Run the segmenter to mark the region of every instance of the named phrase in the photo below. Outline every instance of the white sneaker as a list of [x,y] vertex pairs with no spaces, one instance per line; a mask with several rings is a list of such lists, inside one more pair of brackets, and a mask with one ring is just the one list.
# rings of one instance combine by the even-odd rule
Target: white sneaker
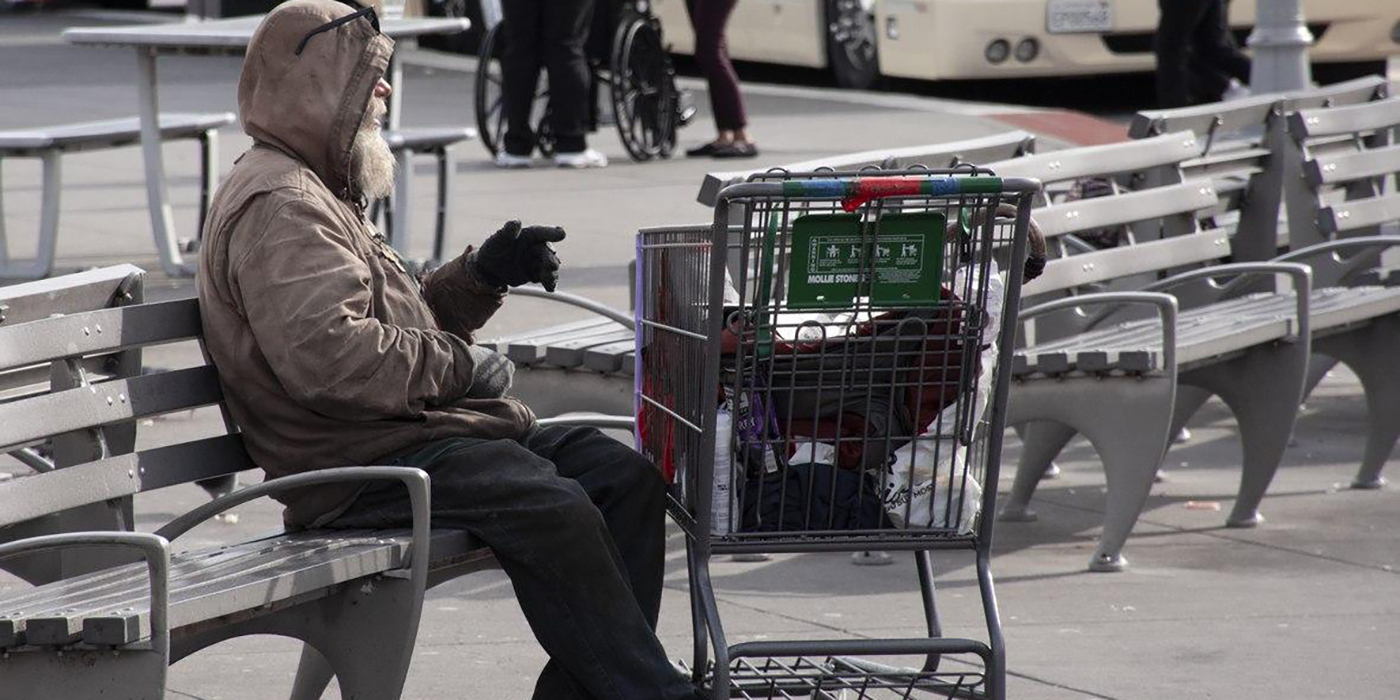
[[607,157],[602,153],[590,148],[581,152],[571,153],[555,153],[554,160],[557,167],[578,169],[587,168],[597,168],[606,167],[608,163]]
[[497,167],[511,169],[515,169],[528,168],[532,166],[534,160],[529,156],[523,156],[511,154],[504,150],[501,150],[495,155],[494,162]]

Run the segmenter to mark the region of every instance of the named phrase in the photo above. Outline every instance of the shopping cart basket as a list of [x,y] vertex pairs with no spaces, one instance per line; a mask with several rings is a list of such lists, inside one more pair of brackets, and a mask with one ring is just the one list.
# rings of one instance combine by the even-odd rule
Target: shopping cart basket
[[[1009,380],[999,368],[1009,368],[1032,197],[1041,187],[1035,180],[995,178],[988,170],[966,169],[888,173],[768,173],[721,191],[712,225],[644,229],[638,236],[637,440],[670,481],[669,512],[686,534],[695,641],[694,678],[717,698],[825,698],[1004,697],[1004,653],[989,561],[994,505]],[[724,553],[904,550],[914,552],[929,635],[914,639],[759,641],[727,645],[709,572],[710,557]],[[944,638],[936,606],[930,550],[974,552],[988,640]],[[922,668],[902,668],[865,657],[920,656]],[[983,666],[941,664],[943,655],[975,655]]]

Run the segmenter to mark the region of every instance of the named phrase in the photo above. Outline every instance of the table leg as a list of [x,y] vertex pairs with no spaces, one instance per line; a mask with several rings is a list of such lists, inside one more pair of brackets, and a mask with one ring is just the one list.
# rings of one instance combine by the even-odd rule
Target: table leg
[[162,150],[162,140],[159,127],[158,85],[155,53],[147,48],[138,48],[136,52],[138,72],[137,85],[142,147],[147,195],[156,250],[165,273],[173,277],[192,276],[195,271],[194,266],[185,262],[179,250],[174,230],[172,210],[169,201]]

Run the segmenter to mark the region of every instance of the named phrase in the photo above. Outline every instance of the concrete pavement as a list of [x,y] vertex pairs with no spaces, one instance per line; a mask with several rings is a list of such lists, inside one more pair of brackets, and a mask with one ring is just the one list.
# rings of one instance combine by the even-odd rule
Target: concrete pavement
[[[1239,476],[1240,447],[1233,421],[1219,402],[1209,403],[1193,424],[1194,438],[1168,454],[1169,480],[1158,485],[1125,551],[1133,567],[1121,575],[1084,572],[1102,518],[1104,474],[1090,446],[1077,440],[1060,460],[1065,475],[1042,485],[1035,502],[1040,522],[998,525],[994,565],[1008,642],[1011,698],[1147,700],[1194,698],[1261,700],[1313,695],[1382,700],[1400,697],[1400,489],[1360,492],[1346,488],[1363,446],[1364,400],[1354,377],[1339,368],[1311,398],[1263,508],[1269,522],[1254,531],[1222,528]],[[704,220],[709,213],[693,200],[703,172],[726,164],[681,159],[640,165],[628,162],[614,133],[606,130],[592,139],[616,163],[605,171],[497,171],[474,143],[460,149],[450,249],[478,242],[509,217],[566,227],[562,288],[620,306],[626,303],[625,269],[637,227]],[[922,623],[915,575],[905,555],[888,567],[852,567],[845,555],[784,555],[762,563],[720,562],[715,570],[727,631],[733,641],[808,636],[912,636]],[[1025,112],[1015,107],[807,88],[748,86],[749,109],[763,153],[756,166],[804,160],[832,153],[967,138],[1009,128],[990,116]],[[489,571],[434,589],[427,605],[406,698],[525,698],[543,659],[501,573]],[[69,47],[57,38],[62,27],[127,20],[66,13],[0,19],[0,129],[135,114],[135,63],[128,51]],[[71,267],[130,262],[155,270],[138,150],[132,148],[67,158],[59,263]],[[285,639],[248,638],[212,648],[173,667],[169,697],[239,700],[283,697],[289,688],[297,645]],[[169,110],[233,110],[238,60],[186,56],[161,59],[163,107]],[[406,83],[406,124],[470,123],[469,76],[444,70],[416,68]],[[950,635],[980,636],[975,579],[967,557],[937,558],[945,627]],[[5,205],[10,239],[30,247],[38,213],[38,168],[24,161],[4,163]],[[685,657],[690,641],[682,541],[672,532],[661,636],[672,656]],[[280,525],[277,509],[264,501],[239,509],[237,523],[211,522],[190,535],[187,547],[271,533]],[[192,233],[197,182],[195,153],[187,144],[167,147],[177,225]],[[571,319],[572,309],[515,298],[486,331],[502,334]],[[203,410],[151,422],[141,429],[141,448],[220,429],[216,412]],[[139,526],[148,531],[203,500],[201,490],[182,486],[138,498]],[[425,165],[415,199],[414,255],[427,253],[430,197]],[[170,367],[198,362],[197,348],[183,344],[148,351],[147,363]],[[225,172],[249,141],[234,128],[224,133],[221,166]],[[154,296],[191,294],[190,282],[154,277]],[[681,138],[695,144],[710,135],[706,110]],[[3,461],[0,472],[23,473],[15,463]],[[1005,469],[1016,462],[1013,438]],[[0,589],[20,585],[0,576]]]

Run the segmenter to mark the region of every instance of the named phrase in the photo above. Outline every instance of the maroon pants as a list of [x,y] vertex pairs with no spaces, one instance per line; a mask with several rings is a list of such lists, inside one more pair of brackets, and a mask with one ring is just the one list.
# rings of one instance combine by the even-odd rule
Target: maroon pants
[[738,0],[686,0],[686,6],[695,34],[695,58],[707,79],[712,109],[718,130],[736,130],[747,126],[738,78],[728,55],[725,37],[725,27]]

